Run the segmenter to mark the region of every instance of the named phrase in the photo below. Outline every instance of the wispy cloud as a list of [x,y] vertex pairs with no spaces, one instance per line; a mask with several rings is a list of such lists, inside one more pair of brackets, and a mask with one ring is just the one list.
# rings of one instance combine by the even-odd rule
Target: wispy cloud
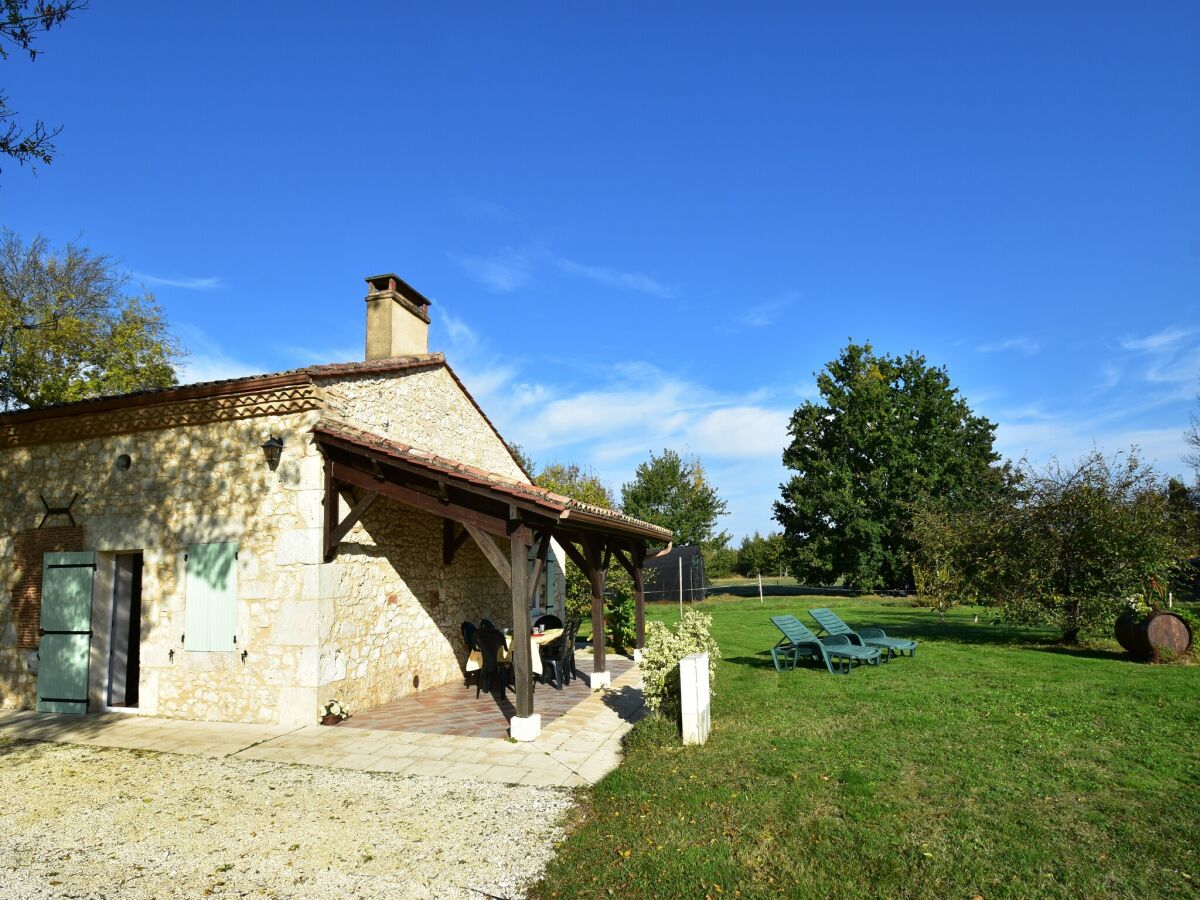
[[1126,350],[1137,351],[1157,351],[1174,348],[1191,336],[1198,332],[1194,329],[1185,329],[1175,326],[1171,326],[1155,333],[1142,337],[1128,337],[1121,340],[1121,347]]
[[1133,376],[1157,391],[1165,391],[1163,399],[1184,399],[1194,395],[1200,384],[1200,330],[1171,326],[1148,335],[1139,337],[1131,336],[1120,340],[1120,347],[1126,352],[1125,366],[1132,371]]
[[794,291],[786,291],[779,298],[747,306],[733,320],[736,325],[741,328],[763,328],[774,324],[778,321],[780,313],[795,303],[800,297],[799,293]]
[[1064,462],[1077,459],[1094,449],[1109,454],[1137,447],[1143,460],[1164,472],[1178,474],[1183,471],[1182,457],[1185,451],[1182,427],[1144,428],[1122,423],[1106,423],[1094,421],[1086,416],[1064,415],[1054,420],[1021,422],[1000,422],[997,429],[997,449],[1010,459],[1027,458],[1036,465],[1042,465],[1056,458]]
[[730,517],[722,523],[737,535],[769,526],[771,505],[785,476],[780,459],[787,437],[787,423],[797,402],[795,393],[763,386],[760,390],[730,394],[693,380],[675,376],[646,361],[630,360],[587,369],[586,378],[573,382],[579,372],[556,371],[535,384],[523,380],[528,364],[499,353],[465,321],[443,306],[436,327],[443,328],[449,361],[506,438],[522,445],[540,466],[554,461],[590,466],[614,491],[631,478],[637,464],[666,448],[697,454],[730,504]]
[[662,298],[674,297],[674,289],[649,275],[608,266],[585,264],[554,253],[539,244],[521,246],[508,246],[487,255],[450,254],[450,258],[462,268],[469,276],[489,289],[498,293],[508,293],[524,288],[538,280],[538,275],[547,276],[553,273],[587,280],[620,290],[632,291]]
[[624,271],[605,266],[585,265],[563,257],[552,257],[554,263],[563,273],[593,281],[608,286],[642,293],[666,299],[674,296],[674,289],[643,273]]
[[260,363],[236,358],[227,354],[200,329],[187,325],[179,325],[177,330],[183,343],[189,354],[178,373],[180,382],[186,384],[222,380],[260,374],[271,370]]
[[217,276],[199,277],[162,277],[136,271],[131,273],[133,278],[145,284],[186,290],[203,291],[217,290],[224,287],[223,279]]
[[528,250],[515,247],[506,247],[496,252],[485,256],[476,256],[451,254],[451,259],[466,271],[469,276],[490,290],[499,293],[508,293],[525,287],[533,281],[533,260]]
[[1035,341],[1026,337],[1014,337],[1006,339],[985,343],[976,348],[978,352],[989,353],[1010,351],[1019,352],[1025,355],[1033,355],[1041,350],[1041,346]]
[[284,359],[296,360],[295,365],[317,365],[340,362],[355,361],[362,358],[363,350],[362,346],[351,347],[347,346],[333,346],[322,348],[315,348],[297,345],[281,345],[276,348]]

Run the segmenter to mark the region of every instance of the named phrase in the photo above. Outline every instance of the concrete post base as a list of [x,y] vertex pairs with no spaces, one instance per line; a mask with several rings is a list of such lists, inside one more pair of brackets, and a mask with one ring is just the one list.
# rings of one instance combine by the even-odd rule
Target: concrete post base
[[633,649],[633,660],[635,664],[639,664],[642,660],[643,656],[643,651],[640,649]]
[[685,656],[679,663],[680,679],[683,744],[704,744],[707,740],[710,730],[710,709],[709,660],[707,652]]
[[603,672],[593,672],[590,677],[590,684],[593,691],[608,688],[611,684],[611,674],[608,670]]
[[514,716],[510,721],[510,736],[515,740],[523,742],[534,741],[541,733],[541,714],[535,713],[528,717],[522,717]]

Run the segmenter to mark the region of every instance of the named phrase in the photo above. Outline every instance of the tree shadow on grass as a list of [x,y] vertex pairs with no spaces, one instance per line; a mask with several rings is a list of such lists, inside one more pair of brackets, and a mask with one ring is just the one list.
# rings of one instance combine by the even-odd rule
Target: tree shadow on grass
[[[769,653],[765,651],[761,656],[741,656],[723,657],[721,662],[761,669],[775,670],[775,665]],[[818,663],[815,664],[808,660],[803,659],[797,664],[796,669],[806,668],[823,669],[823,665]],[[789,663],[785,663],[784,672],[790,671]]]
[[[907,618],[902,622],[884,625],[889,637],[918,639],[969,644],[1026,644],[1039,641],[1041,637],[1031,634],[1030,630],[1001,624],[967,623]],[[872,623],[849,622],[850,628],[871,627]]]
[[1077,646],[1048,642],[1040,644],[1029,644],[1028,649],[1040,652],[1057,654],[1083,658],[1134,663],[1138,662],[1123,651],[1095,647]]

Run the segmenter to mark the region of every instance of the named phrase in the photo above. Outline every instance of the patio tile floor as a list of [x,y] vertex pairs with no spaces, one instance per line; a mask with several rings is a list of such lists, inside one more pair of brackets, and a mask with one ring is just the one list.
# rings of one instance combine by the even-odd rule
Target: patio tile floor
[[[83,716],[0,710],[0,736],[26,740],[54,741],[127,749],[141,748],[154,751],[352,769],[402,775],[423,775],[465,780],[571,787],[594,783],[621,762],[621,737],[645,714],[640,671],[628,660],[609,660],[614,679],[610,689],[592,693],[583,683],[575,686],[570,713],[552,712],[555,689],[539,685],[534,706],[544,714],[542,734],[532,743],[514,743],[476,735],[322,726],[261,726],[176,720],[107,713]],[[459,685],[452,685],[456,702],[475,698]],[[502,710],[494,703],[488,717],[505,721]]]
[[[508,736],[508,721],[515,713],[515,698],[510,687],[502,698],[481,692],[477,699],[475,680],[472,676],[468,686],[455,682],[424,690],[388,704],[360,712],[340,724],[339,728],[410,732],[484,738],[504,738]],[[553,686],[535,682],[534,711],[540,715],[543,728],[574,710],[593,694],[590,685],[592,662],[590,654],[581,650],[577,655],[577,663],[581,677],[558,690]],[[611,653],[607,658],[607,667],[614,682],[634,667],[632,659]]]

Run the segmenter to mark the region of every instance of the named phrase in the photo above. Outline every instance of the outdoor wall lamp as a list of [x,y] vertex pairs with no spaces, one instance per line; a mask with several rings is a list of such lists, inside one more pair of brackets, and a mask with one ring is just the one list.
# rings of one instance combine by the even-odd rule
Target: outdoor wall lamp
[[270,469],[274,471],[280,462],[282,450],[284,445],[284,440],[282,436],[271,436],[261,445],[267,462]]

